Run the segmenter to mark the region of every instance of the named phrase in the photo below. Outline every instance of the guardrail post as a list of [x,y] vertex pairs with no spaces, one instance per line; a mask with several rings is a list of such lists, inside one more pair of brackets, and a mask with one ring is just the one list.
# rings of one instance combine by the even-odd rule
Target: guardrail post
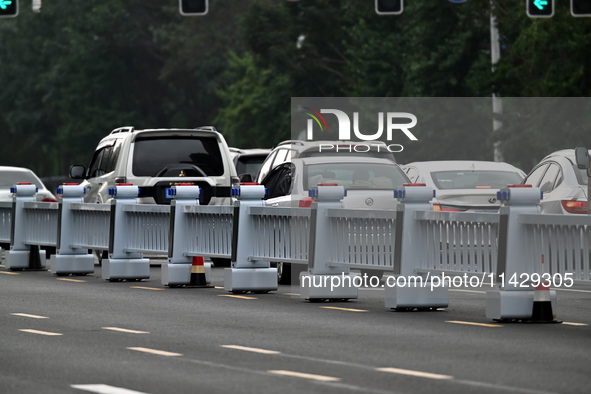
[[109,243],[109,258],[102,261],[102,278],[111,281],[148,279],[150,275],[150,270],[149,259],[143,257],[143,253],[124,251],[128,243],[128,238],[125,213],[122,208],[125,205],[138,204],[139,187],[129,184],[120,184],[109,190],[109,194],[114,197],[111,201],[111,213]]
[[421,263],[424,258],[423,253],[424,247],[423,240],[420,235],[419,223],[414,214],[418,211],[432,211],[430,201],[434,196],[434,189],[423,184],[405,184],[402,190],[394,190],[394,197],[401,201],[397,206],[398,214],[396,222],[396,232],[394,274],[397,278],[395,286],[385,286],[385,307],[397,310],[443,308],[448,306],[448,288],[442,283],[434,283],[428,274],[420,274],[416,271],[421,267]]
[[[524,284],[522,274],[528,276],[532,273],[530,269],[533,265],[533,257],[531,253],[531,248],[524,247],[527,243],[527,226],[519,223],[519,214],[540,214],[539,202],[542,196],[540,189],[525,185],[509,185],[498,192],[497,199],[503,203],[500,210],[499,247],[495,289],[487,291],[486,312],[486,317],[495,320],[524,320],[531,319],[532,315],[534,296],[534,289],[529,281]],[[552,310],[556,312],[556,291],[550,291]]]
[[300,274],[300,297],[313,302],[328,300],[345,300],[358,298],[358,289],[355,285],[355,275],[351,274],[348,267],[341,267],[329,266],[331,244],[330,239],[330,220],[327,214],[327,209],[344,209],[343,198],[347,195],[343,186],[324,184],[319,184],[316,189],[311,189],[308,194],[316,200],[312,205],[312,214],[310,224],[311,237],[309,244],[309,252],[308,271]]
[[36,247],[31,247],[25,243],[27,231],[25,217],[26,213],[24,207],[25,202],[32,202],[36,201],[36,197],[37,189],[36,185],[28,183],[20,183],[10,189],[13,196],[11,228],[11,239],[10,250],[5,252],[6,268],[11,270],[36,269],[45,269],[46,256],[46,252]]
[[71,246],[74,242],[73,226],[74,228],[74,215],[70,208],[71,203],[84,203],[83,196],[86,192],[85,188],[77,184],[65,184],[57,189],[57,194],[61,197],[59,202],[58,221],[58,236],[56,248],[56,254],[51,256],[50,261],[50,272],[56,275],[61,276],[70,274],[83,275],[90,273],[94,273],[94,256],[88,253],[87,248],[75,248]]
[[[183,207],[188,206],[195,206],[199,205],[200,188],[192,184],[177,184],[167,190],[167,195],[174,200],[171,201],[170,225],[169,240],[168,263],[162,265],[161,274],[161,284],[171,287],[176,287],[184,285],[190,285],[192,262],[192,258],[185,253],[193,248],[186,244],[191,239],[178,234],[186,234],[189,230],[189,216],[183,213]],[[206,283],[211,283],[211,263],[204,263]]]
[[232,267],[224,269],[224,290],[235,293],[239,293],[248,291],[259,292],[277,291],[278,285],[276,268],[271,268],[269,261],[257,261],[252,259],[253,253],[254,237],[262,236],[253,232],[253,221],[249,211],[250,207],[265,207],[263,199],[266,193],[265,187],[257,184],[243,184],[237,189],[233,189],[232,194],[240,199],[235,204],[233,223],[232,246]]

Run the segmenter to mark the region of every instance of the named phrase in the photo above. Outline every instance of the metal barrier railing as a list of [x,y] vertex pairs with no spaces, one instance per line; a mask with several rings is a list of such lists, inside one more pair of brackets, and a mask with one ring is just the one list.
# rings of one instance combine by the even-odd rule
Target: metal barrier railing
[[175,236],[185,237],[187,248],[184,255],[191,256],[197,256],[227,258],[229,259],[231,255],[233,216],[233,207],[229,206],[208,206],[192,205],[183,207],[183,213],[189,216],[188,225],[188,229]]
[[417,250],[419,261],[419,272],[437,272],[477,274],[496,273],[498,256],[499,215],[484,213],[422,211],[415,213],[415,217],[419,222],[420,237],[423,248]]
[[122,249],[126,252],[142,252],[158,254],[167,254],[169,246],[170,214],[170,206],[162,205],[131,205],[122,205],[122,209],[126,214],[126,221],[125,225],[127,234],[127,245]]
[[51,246],[56,246],[58,235],[57,231],[58,207],[58,203],[42,202],[24,202],[24,225],[27,230],[24,241],[28,245]]
[[253,260],[308,264],[308,254],[310,227],[310,216],[311,210],[306,208],[272,207],[250,207],[249,212],[253,222],[253,231],[258,235],[253,246]]
[[564,279],[564,274],[572,274],[572,279],[591,281],[591,216],[551,215],[521,214],[518,222],[527,226],[529,241],[523,246],[531,248],[532,260],[524,266],[524,271],[528,273],[549,274],[554,277]]
[[12,202],[0,202],[0,242],[5,243],[10,243],[11,233],[12,211]]
[[343,209],[330,209],[326,211],[330,222],[330,265],[340,265],[355,268],[368,268],[382,270],[393,270],[396,221],[396,211],[377,211],[361,209],[357,210]]
[[65,245],[74,248],[84,248],[96,250],[107,250],[109,245],[110,217],[110,211],[111,209],[109,204],[97,204],[71,203],[70,208],[73,215],[73,226],[72,230],[73,240],[71,245]]

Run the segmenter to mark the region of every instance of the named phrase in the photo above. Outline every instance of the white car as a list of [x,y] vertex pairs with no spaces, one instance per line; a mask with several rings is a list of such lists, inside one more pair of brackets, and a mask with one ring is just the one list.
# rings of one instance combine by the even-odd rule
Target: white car
[[28,183],[36,185],[38,189],[36,196],[37,201],[48,202],[56,202],[58,201],[52,192],[49,191],[35,173],[29,169],[20,167],[0,166],[0,201],[12,201],[12,197],[11,188],[19,183]]
[[308,198],[308,191],[319,184],[328,183],[342,186],[346,189],[347,194],[343,201],[345,208],[388,209],[393,210],[398,202],[394,198],[393,190],[401,187],[409,181],[399,166],[391,160],[380,158],[362,156],[358,157],[350,156],[319,156],[315,157],[299,158],[281,164],[273,169],[261,182],[267,189],[266,204],[270,206],[298,206],[305,205]]
[[[333,155],[298,158],[278,165],[271,170],[261,183],[267,187],[266,206],[309,207],[312,201],[307,192],[320,184],[336,184],[344,187],[347,193],[343,200],[344,207],[352,209],[363,209],[394,210],[398,202],[394,197],[394,189],[400,188],[409,181],[398,165],[389,159],[362,156],[339,156]],[[292,277],[296,277],[301,267],[295,265],[292,270],[290,263],[275,263],[277,270],[279,283],[289,284]],[[381,278],[383,271],[373,270],[361,270],[367,275]]]
[[541,213],[562,214],[587,214],[588,210],[587,190],[589,179],[587,175],[586,170],[577,168],[574,149],[567,149],[554,152],[542,159],[540,163],[534,167],[525,179],[523,183],[530,184],[535,187],[539,187],[543,194],[543,198],[540,203]]
[[520,184],[525,176],[524,172],[515,166],[502,162],[478,161],[426,161],[410,163],[402,166],[403,170],[413,183],[423,183],[436,189],[436,196],[431,202],[435,211],[465,211],[496,212],[500,207],[500,203],[497,199],[497,190],[512,184]]

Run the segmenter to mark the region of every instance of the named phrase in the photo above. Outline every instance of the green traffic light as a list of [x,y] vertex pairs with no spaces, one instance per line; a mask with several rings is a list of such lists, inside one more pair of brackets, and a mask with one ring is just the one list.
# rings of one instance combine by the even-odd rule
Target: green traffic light
[[8,9],[9,6],[12,5],[12,0],[0,0],[0,8],[4,10]]

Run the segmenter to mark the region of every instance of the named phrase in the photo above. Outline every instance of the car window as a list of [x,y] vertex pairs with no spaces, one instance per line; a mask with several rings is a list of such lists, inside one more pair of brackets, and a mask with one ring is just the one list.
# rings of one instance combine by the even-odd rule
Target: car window
[[257,175],[266,157],[265,155],[242,155],[237,157],[236,168],[238,175],[247,174],[251,174],[253,177]]
[[279,149],[275,158],[273,162],[273,167],[276,167],[281,164],[291,159],[290,154],[289,156],[290,150],[288,149]]
[[543,177],[540,183],[540,190],[544,192],[549,192],[553,190],[555,186],[556,181],[561,171],[559,166],[557,164],[551,163],[548,168]]
[[275,151],[270,154],[264,162],[259,171],[259,174],[258,179],[261,180],[265,178],[271,169],[274,159],[277,154],[277,151]]
[[108,152],[105,152],[105,155],[102,160],[101,167],[105,172],[105,173],[109,173],[115,170],[116,165],[120,150],[121,146],[121,141],[117,141],[113,146],[109,147]]
[[410,182],[400,167],[394,164],[368,163],[323,163],[321,164],[310,164],[305,166],[304,171],[304,190],[308,190],[316,186],[321,183],[335,183],[348,189],[353,190],[357,189],[368,190],[391,190],[397,187],[402,187],[404,183]]
[[441,190],[456,189],[499,189],[511,184],[517,184],[521,182],[521,175],[517,173],[508,171],[479,171],[474,170],[470,171],[442,171],[430,172],[436,187]]
[[412,167],[407,167],[406,172],[407,175],[410,181],[410,182],[414,183],[418,181],[417,180],[419,176],[419,174],[416,168]]
[[91,164],[89,165],[88,174],[89,177],[92,178],[100,176],[104,174],[104,171],[101,170],[101,165],[102,159],[105,153],[105,150],[109,147],[103,147],[96,151],[95,152],[91,161]]
[[295,175],[295,171],[294,166],[290,163],[286,163],[273,169],[265,179],[263,183],[267,189],[267,194],[266,199],[288,195],[291,193],[293,176]]
[[542,178],[548,167],[548,163],[543,163],[545,164],[541,165],[532,171],[525,179],[523,183],[532,185],[534,187],[538,187]]
[[207,176],[220,176],[224,174],[224,166],[218,140],[214,137],[195,136],[189,137],[146,137],[135,139],[132,164],[132,173],[136,176],[203,176],[203,172]]

